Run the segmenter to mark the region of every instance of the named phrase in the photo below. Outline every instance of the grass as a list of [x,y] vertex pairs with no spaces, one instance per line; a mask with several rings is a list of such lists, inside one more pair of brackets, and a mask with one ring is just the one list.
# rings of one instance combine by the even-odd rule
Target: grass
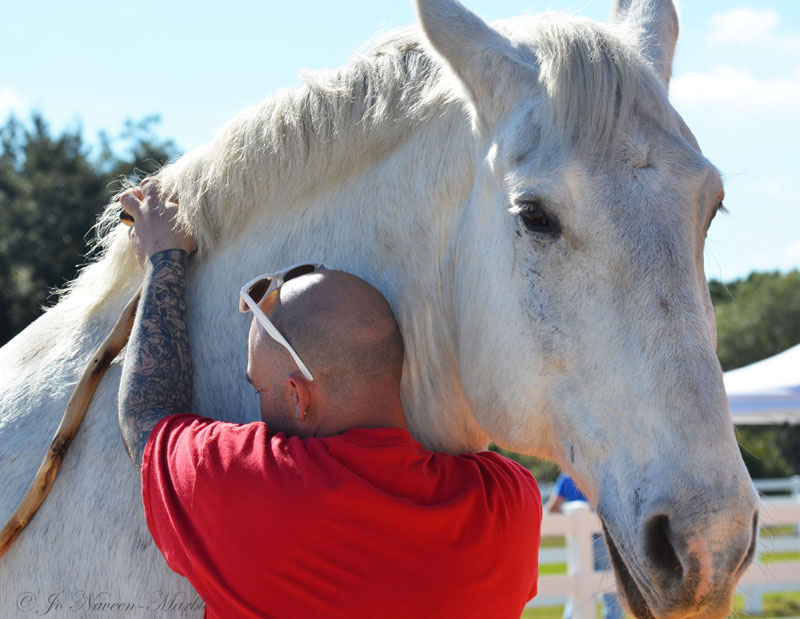
[[786,525],[774,526],[760,528],[760,537],[767,538],[781,536],[793,536],[795,533],[795,526],[791,524]]
[[539,573],[541,576],[552,575],[562,575],[567,574],[567,563],[551,563],[547,564],[539,564]]
[[[750,615],[745,613],[743,596],[739,595],[735,596],[732,611],[729,617],[733,619],[740,619],[746,617],[777,618],[782,617],[793,617],[800,616],[800,592],[789,592],[785,593],[768,593],[764,595],[763,600],[764,615]],[[562,619],[564,606],[549,606],[525,609],[520,619]],[[601,605],[597,604],[597,617],[601,616]]]
[[521,619],[561,619],[563,615],[563,606],[550,606],[546,607],[530,608],[524,610],[521,616]]
[[779,562],[784,561],[796,561],[800,560],[800,551],[788,551],[784,552],[772,552],[762,553],[759,560],[763,563]]
[[540,546],[543,548],[557,548],[566,546],[566,541],[565,537],[561,536],[546,536],[541,538]]
[[766,593],[763,597],[763,606],[764,614],[760,615],[749,615],[744,612],[744,603],[743,596],[739,595],[735,596],[731,615],[728,617],[763,617],[767,618],[780,617],[792,617],[800,615],[800,591],[794,592]]

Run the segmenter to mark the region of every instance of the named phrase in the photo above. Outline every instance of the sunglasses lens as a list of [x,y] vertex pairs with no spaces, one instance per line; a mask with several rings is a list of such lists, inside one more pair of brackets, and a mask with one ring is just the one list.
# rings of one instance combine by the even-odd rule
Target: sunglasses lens
[[316,266],[309,264],[301,265],[287,272],[284,278],[284,281],[288,281],[297,277],[307,274],[312,273],[316,270]]
[[258,304],[260,304],[264,297],[273,279],[267,277],[259,280],[252,285],[248,290],[249,296]]

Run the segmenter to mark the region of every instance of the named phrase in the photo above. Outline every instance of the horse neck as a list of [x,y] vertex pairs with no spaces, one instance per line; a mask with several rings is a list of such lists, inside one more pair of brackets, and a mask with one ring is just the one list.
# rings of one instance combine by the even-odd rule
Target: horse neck
[[[272,203],[255,217],[230,260],[250,265],[251,272],[239,274],[242,281],[259,273],[299,261],[321,261],[332,267],[352,272],[372,283],[386,296],[400,324],[406,346],[406,359],[403,382],[403,403],[410,432],[428,448],[452,452],[474,451],[485,447],[489,437],[476,425],[459,380],[451,289],[454,266],[451,258],[457,215],[472,192],[478,146],[462,104],[452,103],[440,108],[440,113],[415,127],[378,158],[361,157],[359,166],[340,166],[329,182],[299,196],[294,190],[270,198]],[[386,146],[384,137],[379,145],[361,145],[362,151],[375,153]]]

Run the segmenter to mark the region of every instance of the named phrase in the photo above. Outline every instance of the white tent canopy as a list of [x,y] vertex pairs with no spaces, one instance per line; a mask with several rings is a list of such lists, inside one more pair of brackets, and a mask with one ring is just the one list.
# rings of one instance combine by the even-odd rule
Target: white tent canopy
[[800,424],[800,344],[777,355],[738,369],[724,372],[724,381],[730,404],[731,413],[734,424]]

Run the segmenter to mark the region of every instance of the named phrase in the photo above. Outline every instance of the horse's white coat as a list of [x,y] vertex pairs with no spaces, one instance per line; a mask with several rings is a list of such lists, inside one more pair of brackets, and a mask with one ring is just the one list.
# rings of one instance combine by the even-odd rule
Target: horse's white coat
[[[180,199],[182,221],[199,239],[200,253],[189,270],[189,319],[195,371],[195,413],[240,422],[256,419],[256,398],[245,380],[247,321],[236,309],[238,286],[255,275],[301,260],[316,260],[361,275],[382,290],[396,311],[407,345],[403,395],[410,429],[428,447],[450,451],[479,450],[491,439],[510,448],[554,458],[588,490],[649,606],[659,617],[693,605],[699,617],[719,614],[737,580],[729,563],[740,561],[751,530],[755,499],[735,445],[713,342],[714,323],[702,267],[703,238],[721,196],[721,180],[667,100],[666,88],[677,29],[671,1],[617,2],[612,26],[555,14],[504,21],[493,29],[450,0],[419,0],[426,40],[416,28],[393,36],[336,73],[315,75],[301,90],[283,92],[234,119],[210,145],[189,153],[159,174],[165,189]],[[102,383],[49,499],[0,565],[0,615],[13,616],[18,595],[30,590],[44,605],[47,594],[106,591],[113,601],[147,603],[161,592],[190,592],[189,585],[166,568],[145,527],[137,478],[121,444],[116,418],[117,364]],[[4,489],[0,519],[11,513],[46,448],[81,367],[108,329],[140,278],[113,204],[106,213],[105,257],[82,274],[65,299],[0,351],[0,484]],[[669,515],[671,543],[680,554],[702,529],[708,550],[698,588],[668,595],[645,544],[648,513]],[[528,229],[522,216],[537,200],[561,232]]]

